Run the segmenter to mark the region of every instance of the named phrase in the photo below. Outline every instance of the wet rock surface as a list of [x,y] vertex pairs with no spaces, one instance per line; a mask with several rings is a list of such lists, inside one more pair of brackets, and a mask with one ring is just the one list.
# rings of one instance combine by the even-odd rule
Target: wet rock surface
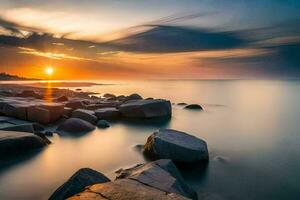
[[0,157],[3,158],[14,155],[18,155],[26,153],[35,150],[39,149],[47,145],[47,144],[43,139],[38,136],[31,133],[20,132],[12,131],[0,131]]
[[70,118],[59,124],[59,125],[56,130],[57,133],[61,135],[75,135],[84,133],[89,132],[95,129],[95,126],[88,122],[78,118]]
[[76,194],[83,191],[84,190],[86,186],[88,186],[99,183],[103,183],[111,181],[106,177],[106,176],[101,173],[96,171],[89,168],[83,168],[79,170],[73,175],[62,185],[50,196],[49,200],[63,200]]
[[92,185],[88,187],[82,192],[75,195],[70,198],[74,200],[81,199],[112,199],[110,200],[129,199],[137,200],[144,199],[197,199],[196,193],[186,185],[179,172],[171,160],[161,160],[145,164],[140,164],[128,169],[124,169],[118,170],[118,175],[115,181]]
[[119,109],[122,115],[123,116],[129,118],[161,118],[165,117],[166,118],[170,118],[172,113],[171,108],[172,110],[170,101],[160,99],[157,99],[153,100],[140,100],[128,102],[123,104],[119,106]]
[[209,157],[208,152],[207,145],[205,141],[196,137],[183,132],[170,129],[161,129],[155,132],[150,136],[149,136],[145,145],[144,146],[144,153],[150,157],[155,159],[170,159],[176,162],[185,162],[190,163],[194,162],[207,161]]

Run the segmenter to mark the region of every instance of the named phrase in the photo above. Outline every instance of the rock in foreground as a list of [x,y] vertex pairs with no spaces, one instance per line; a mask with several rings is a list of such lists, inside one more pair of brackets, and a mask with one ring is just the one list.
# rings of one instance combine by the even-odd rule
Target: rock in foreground
[[175,193],[193,199],[197,199],[197,195],[196,192],[189,188],[184,181],[180,173],[172,161],[168,159],[164,159],[142,165],[138,165],[132,168],[127,169],[123,170],[120,170],[117,179],[123,178],[127,178],[144,184],[168,193]]
[[61,186],[53,193],[49,199],[50,200],[63,200],[76,194],[83,191],[86,186],[89,186],[98,183],[103,183],[111,181],[105,176],[101,173],[88,168],[83,168],[79,170],[71,177],[70,179]]
[[122,115],[123,116],[129,118],[161,118],[163,117],[170,118],[172,113],[171,109],[171,105],[170,101],[160,99],[156,99],[154,100],[138,100],[131,102],[125,103],[119,106],[119,109]]
[[187,186],[184,181],[179,172],[171,160],[161,160],[145,164],[141,164],[129,169],[119,170],[119,175],[115,181],[92,185],[88,187],[82,192],[68,199],[77,200],[83,199],[86,200],[90,199],[103,200],[151,200],[169,200],[174,199],[178,200],[189,199],[197,199],[196,193]]
[[176,162],[188,162],[188,163],[208,160],[209,156],[206,142],[196,137],[183,132],[178,131],[170,129],[160,129],[159,131],[155,132],[150,136],[149,136],[145,145],[144,146],[144,153],[149,156],[153,158],[160,159],[170,159]]
[[20,132],[8,131],[0,131],[0,156],[1,158],[13,155],[23,154],[23,153],[35,150],[43,147],[47,145],[45,141],[41,138],[38,136],[31,133]]
[[67,134],[74,135],[85,133],[91,131],[95,129],[95,126],[88,122],[78,118],[70,118],[66,120],[57,127],[56,132],[60,134],[61,135]]
[[96,184],[89,187],[83,192],[76,195],[67,200],[185,200],[189,199],[174,193],[167,193],[163,191],[159,190],[129,179],[121,179],[113,182],[109,182],[101,184]]

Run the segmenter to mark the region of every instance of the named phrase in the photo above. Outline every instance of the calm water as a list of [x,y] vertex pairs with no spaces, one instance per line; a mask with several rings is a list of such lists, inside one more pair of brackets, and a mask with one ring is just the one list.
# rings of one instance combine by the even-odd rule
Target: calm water
[[149,81],[145,82],[113,82],[119,84],[111,85],[95,86],[81,89],[101,93],[128,94],[137,92],[145,97],[167,98],[174,102],[201,103],[205,108],[204,112],[187,111],[178,106],[173,106],[173,117],[170,122],[158,125],[151,124],[141,125],[122,123],[115,123],[107,130],[96,130],[80,138],[61,138],[56,135],[51,138],[53,144],[34,155],[0,170],[0,199],[47,199],[53,191],[77,170],[82,167],[91,167],[114,179],[114,171],[121,167],[129,166],[144,161],[143,156],[133,148],[137,144],[143,144],[148,136],[155,130],[161,127],[167,127],[189,132],[207,141],[211,158],[207,168],[195,167],[183,173],[189,184],[198,191],[199,197],[216,200],[285,199],[300,199],[300,82],[296,81]]

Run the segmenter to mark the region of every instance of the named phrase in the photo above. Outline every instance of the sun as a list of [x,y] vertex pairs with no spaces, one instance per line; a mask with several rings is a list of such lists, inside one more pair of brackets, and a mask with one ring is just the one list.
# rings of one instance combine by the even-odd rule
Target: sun
[[46,67],[45,72],[46,74],[50,76],[54,73],[54,69],[51,67]]

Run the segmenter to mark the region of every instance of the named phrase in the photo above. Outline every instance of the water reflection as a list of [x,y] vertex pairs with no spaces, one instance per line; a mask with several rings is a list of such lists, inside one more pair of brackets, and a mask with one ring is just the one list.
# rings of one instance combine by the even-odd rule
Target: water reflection
[[186,169],[181,168],[185,178],[198,192],[200,198],[225,199],[235,200],[240,199],[256,199],[260,200],[271,199],[300,199],[298,188],[300,184],[300,174],[298,170],[300,166],[299,154],[300,128],[299,120],[300,116],[300,82],[278,81],[150,81],[137,83],[127,82],[117,82],[119,85],[106,85],[89,87],[88,90],[94,92],[122,94],[138,93],[145,97],[167,98],[173,102],[204,103],[205,112],[192,112],[179,106],[173,106],[173,119],[160,123],[151,122],[143,123],[138,123],[130,121],[116,121],[111,123],[111,127],[107,129],[97,129],[78,138],[60,137],[56,135],[50,140],[54,143],[31,158],[2,170],[0,174],[0,199],[47,199],[51,193],[79,168],[90,167],[101,172],[114,179],[114,171],[122,167],[129,167],[145,161],[143,155],[133,147],[138,144],[144,144],[148,136],[160,128],[173,128],[191,133],[207,141],[210,154],[209,164]]

